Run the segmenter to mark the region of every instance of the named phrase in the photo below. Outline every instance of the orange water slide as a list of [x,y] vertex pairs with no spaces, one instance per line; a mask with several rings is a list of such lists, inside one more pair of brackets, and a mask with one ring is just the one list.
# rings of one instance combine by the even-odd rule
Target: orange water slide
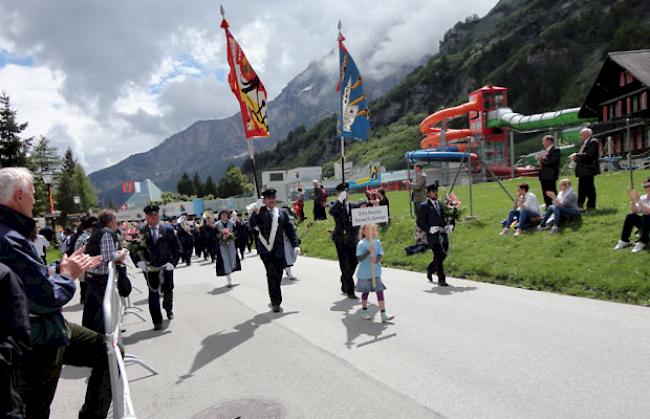
[[[423,120],[420,125],[420,132],[426,136],[420,143],[422,149],[436,148],[440,147],[441,141],[440,137],[441,129],[434,126],[447,119],[452,119],[461,116],[470,112],[479,110],[479,106],[478,102],[468,102],[455,107],[445,108],[430,115]],[[445,136],[448,146],[456,146],[460,152],[465,152],[468,145],[461,143],[453,143],[453,141],[463,139],[472,135],[470,129],[446,129]]]

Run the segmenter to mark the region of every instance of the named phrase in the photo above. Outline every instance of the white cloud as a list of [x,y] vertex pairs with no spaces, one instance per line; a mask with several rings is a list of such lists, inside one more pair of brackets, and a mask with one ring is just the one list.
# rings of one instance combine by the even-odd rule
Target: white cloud
[[[237,111],[237,104],[225,81],[227,70],[224,34],[219,26],[218,3],[208,0],[162,2],[155,0],[97,2],[20,0],[0,3],[0,49],[21,57],[32,56],[34,67],[7,66],[0,68],[0,89],[7,91],[21,119],[29,121],[29,135],[46,134],[62,149],[71,146],[88,170],[96,170],[136,152],[144,151],[199,119],[226,117]],[[264,83],[271,98],[279,94],[285,85],[310,63],[336,48],[336,24],[341,18],[347,45],[363,73],[369,76],[386,75],[405,62],[413,63],[437,50],[438,41],[447,29],[467,15],[486,13],[496,0],[407,0],[378,3],[374,0],[320,0],[298,2],[290,0],[250,1],[225,0],[224,4],[232,31]],[[336,71],[338,58],[335,53],[327,62],[329,71]]]

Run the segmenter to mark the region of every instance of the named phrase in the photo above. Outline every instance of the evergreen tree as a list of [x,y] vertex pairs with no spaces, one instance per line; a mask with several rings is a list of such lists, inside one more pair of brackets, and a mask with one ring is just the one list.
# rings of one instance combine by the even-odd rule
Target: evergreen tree
[[77,164],[73,176],[73,188],[76,196],[79,196],[81,202],[75,207],[80,211],[87,212],[97,205],[97,197],[94,188],[84,170],[82,166]]
[[0,95],[0,167],[27,166],[28,161],[27,156],[31,145],[32,139],[20,139],[19,134],[27,128],[28,123],[18,123],[16,120],[16,111],[13,111],[10,106],[10,99],[3,91]]
[[218,194],[217,189],[217,187],[213,180],[212,176],[208,176],[205,183],[203,192],[204,192],[203,196],[206,197],[204,196],[210,195],[215,196]]
[[57,208],[61,213],[61,217],[66,221],[68,215],[75,212],[75,208],[74,197],[77,193],[77,189],[74,181],[75,171],[77,164],[75,160],[71,149],[69,147],[65,153],[62,164],[60,173],[57,180],[56,197]]
[[48,172],[54,173],[59,170],[61,159],[57,152],[56,147],[51,146],[49,141],[45,136],[40,136],[32,149],[27,166],[34,173],[35,203],[33,212],[35,216],[42,216],[50,212],[49,201],[49,196],[47,187],[43,181],[43,173]]
[[177,192],[182,195],[190,196],[195,195],[195,190],[194,185],[192,181],[186,172],[183,172],[182,176],[177,183]]
[[218,190],[218,197],[225,198],[240,195],[252,192],[253,186],[249,178],[243,174],[240,168],[233,165],[230,165],[226,173],[219,183]]
[[194,191],[197,197],[203,197],[205,193],[204,191],[205,187],[200,178],[200,177],[196,171],[193,178],[193,181]]

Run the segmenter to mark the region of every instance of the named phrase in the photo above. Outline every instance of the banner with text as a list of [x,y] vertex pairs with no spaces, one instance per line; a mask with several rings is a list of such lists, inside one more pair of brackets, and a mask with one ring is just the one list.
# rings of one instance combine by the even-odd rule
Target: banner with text
[[353,226],[360,226],[370,224],[374,224],[387,223],[389,219],[388,214],[388,206],[380,206],[378,207],[357,208],[351,209],[352,216],[352,220]]

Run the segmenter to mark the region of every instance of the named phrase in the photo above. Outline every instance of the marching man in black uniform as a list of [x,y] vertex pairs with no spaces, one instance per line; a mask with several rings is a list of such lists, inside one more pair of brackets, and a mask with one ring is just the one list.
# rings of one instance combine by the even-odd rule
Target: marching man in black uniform
[[335,228],[332,234],[332,239],[335,244],[341,272],[341,292],[352,299],[358,299],[354,291],[355,288],[353,276],[358,263],[356,255],[357,244],[359,240],[359,227],[352,226],[352,209],[358,208],[358,205],[347,202],[348,183],[341,183],[335,188],[339,195],[338,199],[332,203],[329,211],[335,222]]
[[259,199],[256,203],[246,208],[251,215],[249,220],[251,228],[256,230],[256,249],[266,268],[268,289],[273,312],[280,312],[282,303],[281,282],[283,271],[286,266],[284,239],[285,233],[293,248],[296,258],[300,253],[299,242],[294,228],[285,212],[276,207],[276,190],[268,189],[262,192],[263,199]]
[[427,277],[430,282],[433,282],[432,275],[435,271],[438,279],[438,285],[443,286],[448,286],[444,271],[443,262],[447,255],[449,244],[448,234],[453,231],[454,227],[453,220],[451,224],[445,216],[443,203],[438,200],[438,184],[427,185],[427,200],[419,204],[417,215],[417,226],[423,231],[427,233],[427,240],[429,248],[433,250],[433,260],[429,265],[427,269]]
[[160,223],[159,206],[149,205],[143,209],[146,215],[146,225],[141,228],[140,234],[142,238],[141,243],[141,260],[137,265],[146,275],[149,289],[148,300],[150,313],[154,324],[154,330],[162,330],[162,317],[160,305],[160,292],[163,296],[163,306],[169,320],[173,320],[173,292],[174,286],[173,271],[180,258],[180,244],[172,226]]

